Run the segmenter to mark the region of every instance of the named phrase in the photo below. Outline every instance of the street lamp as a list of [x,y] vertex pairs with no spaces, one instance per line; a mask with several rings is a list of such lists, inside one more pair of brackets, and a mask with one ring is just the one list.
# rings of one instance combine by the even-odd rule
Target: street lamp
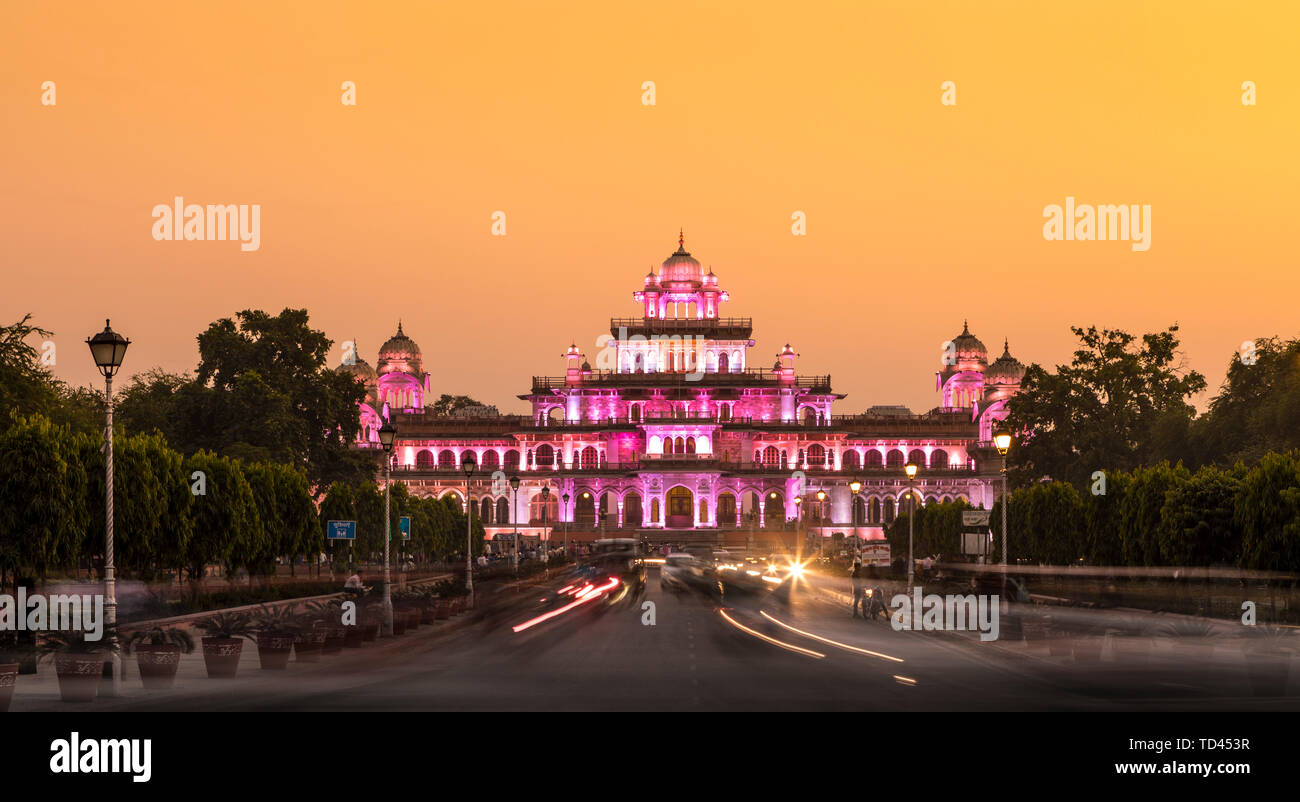
[[908,572],[908,585],[909,591],[913,587],[914,569],[913,543],[914,539],[914,525],[916,502],[914,487],[914,479],[918,469],[916,464],[910,462],[904,467],[909,481],[909,499],[910,503],[909,522],[909,549]]
[[1005,598],[1006,568],[1008,563],[1007,508],[1008,499],[1007,492],[1007,456],[1012,440],[1012,436],[1009,430],[1004,427],[999,429],[994,436],[994,444],[1002,458],[1001,472],[1002,476],[1002,554],[1003,576],[1003,598]]
[[851,514],[853,525],[854,547],[861,551],[861,543],[858,538],[857,506],[858,496],[861,490],[863,483],[858,479],[853,479],[849,485],[852,496],[850,502]]
[[518,475],[512,475],[509,480],[509,484],[511,489],[511,504],[512,512],[511,517],[513,522],[514,538],[514,561],[516,572],[518,571],[519,559],[519,539],[517,521],[518,514],[516,503],[517,492],[520,482]]
[[391,596],[390,551],[391,530],[390,509],[391,457],[397,434],[396,427],[386,420],[377,433],[385,454],[385,511],[384,572],[383,613],[382,623],[383,635],[387,637],[393,636],[393,612]]
[[[96,365],[106,379],[106,412],[105,441],[106,489],[105,512],[106,523],[104,577],[105,613],[105,624],[112,633],[116,623],[115,568],[114,561],[114,499],[113,462],[113,411],[112,380],[122,363],[130,340],[112,330],[107,318],[105,327],[103,331],[86,340]],[[111,641],[110,663],[111,667],[111,687],[113,695],[119,695],[121,687],[121,662],[116,635],[110,635]]]
[[826,494],[823,489],[819,489],[815,495],[818,501],[819,549],[819,556],[824,555],[825,520],[825,506]]
[[470,605],[473,606],[472,555],[472,503],[470,487],[470,481],[476,466],[471,452],[465,458],[462,464],[462,469],[466,477],[466,506],[467,528],[467,586],[470,596]]
[[[560,497],[564,505],[560,508],[560,519],[564,519],[564,559],[568,560],[568,493],[566,493]],[[546,499],[550,497],[551,491],[550,487],[542,487],[542,510],[546,511]],[[541,515],[547,515],[543,511]]]

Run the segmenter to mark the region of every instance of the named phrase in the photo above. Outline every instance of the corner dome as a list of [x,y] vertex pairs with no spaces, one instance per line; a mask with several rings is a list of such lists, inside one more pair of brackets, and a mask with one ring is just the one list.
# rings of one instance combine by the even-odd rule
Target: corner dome
[[956,356],[959,361],[974,360],[987,363],[987,350],[983,343],[975,336],[969,332],[968,325],[964,320],[963,332],[952,340],[956,352]]
[[1004,339],[1004,353],[991,364],[985,375],[985,382],[991,384],[1019,384],[1023,377],[1027,367],[1009,354],[1009,343]]
[[383,374],[393,372],[402,372],[418,376],[422,371],[422,354],[419,346],[412,339],[405,335],[399,320],[397,332],[383,344],[379,352],[378,365],[378,373]]

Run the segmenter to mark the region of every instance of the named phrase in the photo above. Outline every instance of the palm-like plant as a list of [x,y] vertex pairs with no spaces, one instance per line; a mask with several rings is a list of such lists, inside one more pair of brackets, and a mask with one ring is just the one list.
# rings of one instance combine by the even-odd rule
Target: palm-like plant
[[183,653],[190,653],[194,651],[195,645],[194,638],[186,631],[180,628],[155,626],[151,628],[133,631],[124,641],[124,651],[129,655],[132,648],[139,645],[157,646],[170,645],[178,646]]
[[263,605],[260,609],[258,615],[252,620],[249,628],[252,633],[266,635],[295,635],[304,628],[304,618],[292,610],[291,606],[286,605],[278,608],[274,608]]
[[78,629],[54,631],[43,634],[37,646],[37,650],[42,660],[53,654],[61,653],[87,655],[110,651],[117,632],[113,627],[105,626],[97,638],[91,639],[87,631]]
[[221,612],[195,622],[195,627],[203,631],[206,637],[227,639],[242,638],[253,638],[253,625],[250,617],[247,613]]

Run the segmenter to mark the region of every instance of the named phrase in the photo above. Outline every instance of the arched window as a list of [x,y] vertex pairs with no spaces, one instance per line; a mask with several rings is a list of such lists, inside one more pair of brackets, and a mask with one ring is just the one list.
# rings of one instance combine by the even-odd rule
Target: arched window
[[537,448],[535,454],[535,462],[538,467],[545,468],[549,468],[555,466],[555,453],[552,446],[544,443]]
[[507,470],[518,469],[520,465],[520,453],[516,450],[512,449],[505,452],[503,463],[503,467]]
[[553,406],[547,411],[545,421],[547,425],[563,423],[565,419],[565,411],[563,407],[559,406]]
[[810,468],[822,468],[826,466],[826,452],[822,445],[814,443],[808,447],[807,454],[807,461]]
[[597,449],[591,445],[583,448],[580,454],[580,468],[584,470],[590,470],[598,467],[599,457]]
[[685,440],[683,437],[679,436],[675,438],[674,451],[676,453],[682,454],[687,453]]
[[652,500],[651,505],[650,521],[653,525],[659,523],[660,517],[660,503],[657,498]]
[[867,468],[873,468],[877,469],[883,467],[883,461],[879,450],[875,449],[869,449],[866,453],[866,461],[865,463]]
[[734,525],[738,523],[737,518],[736,497],[730,493],[722,493],[718,499],[717,516],[719,525]]
[[431,450],[424,449],[417,453],[415,463],[418,468],[431,468],[434,464],[434,456]]
[[904,455],[902,451],[897,449],[893,449],[888,452],[886,460],[886,466],[893,468],[900,468],[904,466]]
[[511,522],[510,509],[509,502],[506,497],[500,497],[496,503],[496,508],[495,519],[497,523],[504,524]]
[[782,524],[785,520],[785,510],[783,497],[779,492],[772,491],[767,494],[765,508],[765,521],[768,526],[778,524]]
[[574,505],[574,515],[573,519],[576,527],[581,528],[595,528],[596,522],[595,495],[589,491],[585,490],[577,493]]
[[723,352],[718,355],[717,371],[724,373],[729,371],[729,358],[727,353]]
[[909,462],[916,465],[919,468],[926,468],[927,466],[924,450],[916,449],[912,449],[909,453],[908,458]]
[[850,449],[845,451],[841,461],[843,470],[856,470],[861,467],[860,454],[855,450]]
[[763,449],[762,461],[765,466],[775,466],[782,462],[781,452],[774,446],[768,446]]
[[629,409],[629,416],[631,421],[636,422],[640,422],[642,418],[641,413],[641,404],[632,404]]
[[864,500],[860,497],[854,497],[852,507],[852,516],[854,525],[861,525],[866,523],[866,506]]
[[439,467],[452,468],[456,466],[456,461],[454,453],[448,449],[442,449],[438,455],[438,463]]
[[481,466],[485,471],[493,471],[500,467],[499,456],[495,449],[488,449],[483,452]]
[[870,504],[870,523],[877,524],[881,522],[881,503],[879,498],[872,498]]
[[947,469],[949,466],[949,456],[945,449],[936,449],[931,453],[930,462],[931,469]]
[[696,439],[693,437],[689,437],[685,439],[685,453],[690,454],[696,454]]
[[493,524],[494,504],[490,498],[484,497],[481,501],[479,515],[481,521],[485,524]]
[[729,421],[731,418],[731,409],[730,404],[723,403],[718,405],[718,418],[722,421]]
[[669,437],[665,437],[664,442],[663,453],[668,454],[674,454],[674,443],[673,438]]
[[886,498],[884,501],[884,523],[888,524],[892,524],[895,518],[895,506],[893,498]]
[[709,518],[708,504],[707,500],[701,499],[699,503],[699,519],[700,523],[709,523]]
[[473,450],[467,449],[461,452],[461,467],[463,468],[470,464],[478,465],[478,461],[477,457]]

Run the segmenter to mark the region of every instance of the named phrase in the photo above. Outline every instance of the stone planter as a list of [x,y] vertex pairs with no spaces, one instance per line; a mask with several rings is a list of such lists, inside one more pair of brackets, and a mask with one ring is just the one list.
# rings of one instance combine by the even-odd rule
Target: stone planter
[[0,665],[0,713],[7,711],[15,689],[19,667],[18,663],[5,663]]
[[398,611],[393,611],[393,623],[392,634],[395,636],[399,636],[404,634],[406,629],[406,615]]
[[181,655],[181,647],[176,644],[140,644],[135,647],[137,662],[143,686],[146,690],[163,690],[173,687],[178,669]]
[[434,602],[433,608],[435,620],[445,620],[449,618],[451,614],[451,604],[450,600],[438,600]]
[[96,698],[102,677],[106,654],[91,654],[58,653],[56,657],[56,672],[62,700],[66,702],[89,702]]
[[363,631],[360,625],[343,626],[344,634],[343,646],[346,648],[361,648],[363,641]]
[[258,633],[257,642],[260,667],[264,670],[286,670],[295,640],[295,635],[288,633]]
[[314,629],[299,634],[294,640],[294,649],[297,662],[319,662],[322,652],[326,635],[325,631],[320,629]]
[[318,627],[325,632],[325,638],[322,645],[322,655],[330,655],[339,653],[344,649],[347,628],[341,625],[325,624]]
[[426,603],[421,606],[421,623],[424,625],[431,625],[435,623],[436,619],[435,612],[435,606],[431,603]]
[[239,662],[242,652],[243,638],[228,638],[202,637],[201,642],[206,669],[209,678],[232,678],[236,676]]

